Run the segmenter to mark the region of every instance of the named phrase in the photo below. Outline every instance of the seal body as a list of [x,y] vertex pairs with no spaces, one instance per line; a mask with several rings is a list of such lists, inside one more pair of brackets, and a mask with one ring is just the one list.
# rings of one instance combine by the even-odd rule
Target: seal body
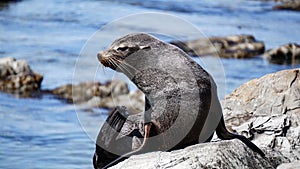
[[[147,34],[141,33],[137,33],[127,35],[113,42],[109,49],[98,53],[98,59],[103,65],[123,73],[145,94],[146,100],[146,109],[143,122],[145,127],[143,132],[144,140],[139,149],[133,153],[128,153],[122,156],[130,155],[142,152],[160,150],[164,151],[181,148],[201,142],[210,141],[213,134],[216,129],[219,137],[226,139],[238,138],[235,134],[229,133],[225,127],[224,121],[222,115],[222,110],[217,95],[217,88],[215,83],[211,76],[198,64],[179,48],[167,43],[161,41]],[[129,135],[130,131],[121,133],[124,135]],[[249,139],[247,143],[252,144],[259,150]]]
[[[211,88],[213,81],[209,74],[203,69],[184,52],[175,46],[163,42],[147,34],[139,34],[128,35],[115,41],[108,50],[99,54],[99,59],[103,64],[127,75],[131,80],[146,96],[151,108],[145,114],[145,123],[149,122],[153,123],[152,129],[157,136],[151,145],[156,145],[158,149],[165,150],[182,147],[198,142],[199,136],[205,122],[210,109],[212,93],[217,94]],[[220,120],[221,113],[217,111]],[[215,122],[215,128],[219,122]]]

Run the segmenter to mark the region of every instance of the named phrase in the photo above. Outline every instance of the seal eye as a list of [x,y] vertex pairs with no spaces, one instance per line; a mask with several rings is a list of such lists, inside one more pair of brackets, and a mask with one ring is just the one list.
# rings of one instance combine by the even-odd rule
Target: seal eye
[[125,46],[127,47],[120,47],[116,50],[121,51],[122,51],[122,52],[127,50],[129,47]]

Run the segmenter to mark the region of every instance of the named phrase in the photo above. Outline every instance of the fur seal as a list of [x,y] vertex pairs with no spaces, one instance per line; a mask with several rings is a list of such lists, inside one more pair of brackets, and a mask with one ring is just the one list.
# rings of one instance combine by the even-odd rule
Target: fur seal
[[[145,94],[146,102],[143,123],[143,140],[138,148],[108,162],[104,168],[111,166],[129,156],[140,153],[159,150],[164,151],[178,149],[197,143],[210,141],[215,130],[220,139],[226,140],[237,138],[243,142],[254,151],[264,156],[264,153],[254,144],[244,136],[231,133],[226,129],[222,113],[222,109],[217,96],[217,87],[212,77],[198,64],[193,60],[184,52],[176,46],[163,42],[150,35],[143,33],[133,33],[115,40],[107,50],[98,53],[97,57],[104,66],[123,73]],[[98,166],[99,162],[100,151],[96,151],[94,157],[94,168],[100,168],[104,166]],[[213,131],[208,129],[213,127]],[[127,126],[124,124],[123,128]]]

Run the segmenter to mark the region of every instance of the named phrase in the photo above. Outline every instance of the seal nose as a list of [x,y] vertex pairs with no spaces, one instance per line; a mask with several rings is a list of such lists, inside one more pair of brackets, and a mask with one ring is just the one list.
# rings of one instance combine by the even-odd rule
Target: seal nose
[[102,57],[103,59],[102,55],[103,57],[103,52],[101,51],[102,52],[98,52],[97,55],[98,60],[101,62]]

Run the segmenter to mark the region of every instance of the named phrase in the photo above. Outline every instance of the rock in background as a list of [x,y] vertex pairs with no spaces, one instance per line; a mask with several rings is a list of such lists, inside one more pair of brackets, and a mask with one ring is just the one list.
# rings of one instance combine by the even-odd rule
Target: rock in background
[[17,60],[13,58],[9,57],[5,57],[7,58],[0,58],[0,90],[6,92],[20,95],[25,97],[29,96],[35,92],[40,90],[42,79],[43,81],[43,76],[32,71],[30,67],[25,60]]
[[84,107],[99,107],[104,108],[113,109],[117,106],[125,106],[130,113],[136,113],[144,111],[144,95],[142,92],[138,91],[129,92],[128,86],[124,81],[115,80],[104,84],[97,82],[86,82],[75,85],[70,84],[55,88],[56,89],[49,91],[52,93],[58,97],[58,98],[63,99],[70,103],[75,103],[76,105],[80,105]]
[[277,64],[296,64],[300,63],[300,45],[294,43],[290,43],[290,44],[283,45],[279,47],[272,49],[268,50],[264,53],[263,57],[267,59],[269,62]]
[[274,6],[273,9],[280,10],[287,10],[300,11],[300,1],[298,0],[274,0],[277,1],[281,2],[281,4]]
[[264,53],[265,47],[264,43],[258,41],[251,35],[231,35],[233,36],[219,37],[211,37],[207,39],[200,39],[185,41],[186,42],[176,41],[170,43],[177,46],[187,53],[192,56],[204,56],[208,55],[219,56],[225,58],[250,58],[255,57],[263,53]]

